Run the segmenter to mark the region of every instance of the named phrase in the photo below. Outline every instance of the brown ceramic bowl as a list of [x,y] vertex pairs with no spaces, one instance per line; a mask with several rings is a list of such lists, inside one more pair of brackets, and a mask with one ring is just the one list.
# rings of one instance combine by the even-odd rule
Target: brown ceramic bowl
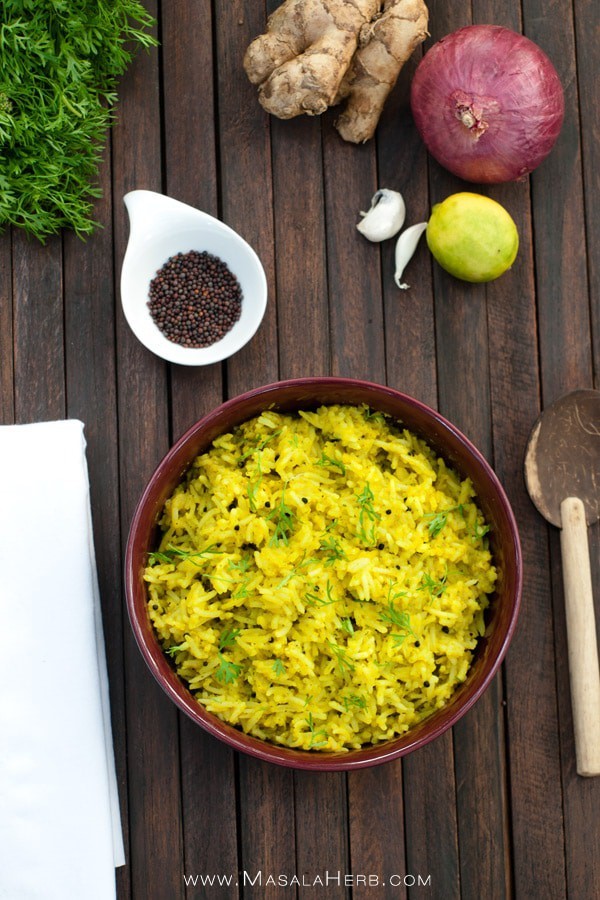
[[[429,743],[457,722],[472,706],[492,680],[506,652],[516,624],[522,586],[522,561],[517,527],[509,502],[496,476],[479,451],[456,428],[436,412],[398,390],[358,380],[320,377],[286,381],[264,386],[227,401],[195,424],[170,450],[152,476],[134,513],[127,547],[125,576],[128,613],[140,650],[157,681],[179,708],[208,732],[233,747],[257,758],[290,767],[314,770],[348,770],[374,765],[398,758]],[[156,547],[158,532],[156,524],[164,504],[195,457],[208,448],[214,438],[268,408],[284,411],[313,408],[325,404],[366,404],[403,422],[407,428],[422,437],[461,474],[472,479],[481,509],[491,526],[490,544],[500,576],[488,612],[486,633],[480,641],[466,681],[457,689],[448,704],[402,736],[383,743],[343,753],[292,750],[251,737],[207,712],[193,697],[161,649],[148,616],[146,590],[142,575],[149,551]]]

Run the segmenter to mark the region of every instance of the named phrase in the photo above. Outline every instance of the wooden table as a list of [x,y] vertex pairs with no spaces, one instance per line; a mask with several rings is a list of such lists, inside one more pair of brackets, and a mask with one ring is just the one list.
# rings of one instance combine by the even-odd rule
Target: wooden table
[[[409,63],[387,107],[376,140],[360,147],[344,144],[332,127],[333,117],[280,122],[264,115],[240,66],[243,49],[264,26],[265,4],[228,0],[170,0],[157,9],[155,0],[146,4],[159,17],[161,49],[139,55],[121,84],[118,117],[101,171],[103,194],[96,215],[104,227],[85,243],[67,233],[41,246],[15,231],[0,238],[0,414],[4,423],[79,417],[86,423],[94,521],[111,683],[112,709],[128,863],[118,874],[119,898],[169,900],[190,897],[357,897],[584,898],[600,897],[600,779],[581,779],[575,772],[558,534],[541,520],[526,495],[521,468],[526,439],[539,410],[569,389],[593,387],[600,360],[600,120],[593,79],[599,63],[598,16],[593,0],[473,0],[472,6],[459,0],[430,0],[432,41],[471,21],[503,24],[526,33],[546,50],[557,67],[566,91],[566,121],[554,152],[529,180],[484,190],[506,206],[518,224],[522,244],[514,269],[493,284],[477,286],[455,281],[435,266],[423,242],[407,274],[412,289],[402,294],[393,284],[393,243],[370,245],[353,226],[379,185],[402,190],[411,223],[426,219],[432,203],[466,186],[429,160],[410,120],[408,86],[420,53]],[[522,615],[501,676],[453,731],[401,761],[351,774],[308,775],[238,757],[181,715],[153,681],[133,640],[123,605],[122,554],[134,505],[159,458],[188,426],[227,397],[279,378],[330,373],[388,383],[441,410],[483,450],[507,488],[519,523],[526,565]],[[142,347],[124,323],[117,284],[129,229],[121,197],[132,188],[157,189],[216,215],[239,231],[259,252],[269,280],[268,312],[254,340],[226,364],[197,369],[168,366]],[[185,887],[185,875],[233,876],[231,887]],[[600,531],[590,530],[596,594],[600,599]],[[268,877],[297,876],[306,886],[272,887]],[[327,887],[308,887],[330,873]]]

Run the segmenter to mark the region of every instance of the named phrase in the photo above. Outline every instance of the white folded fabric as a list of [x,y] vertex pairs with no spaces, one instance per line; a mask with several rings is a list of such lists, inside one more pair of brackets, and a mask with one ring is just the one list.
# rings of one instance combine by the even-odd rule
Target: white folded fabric
[[11,900],[104,900],[115,897],[115,866],[125,864],[114,765],[106,668],[91,523],[89,489],[82,422],[71,420],[0,428],[0,898]]

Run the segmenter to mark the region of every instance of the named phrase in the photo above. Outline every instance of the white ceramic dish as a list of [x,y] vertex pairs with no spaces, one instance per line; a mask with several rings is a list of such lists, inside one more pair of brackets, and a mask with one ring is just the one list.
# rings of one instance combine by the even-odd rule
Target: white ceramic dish
[[[181,365],[198,366],[215,363],[231,356],[247,343],[256,332],[264,315],[267,299],[267,283],[263,267],[255,251],[232,229],[217,219],[186,204],[161,194],[146,190],[135,190],[125,195],[124,200],[130,218],[130,235],[121,271],[121,301],[127,322],[139,340],[151,351],[164,359]],[[151,280],[170,257],[190,250],[205,251],[220,258],[237,278],[242,290],[242,306],[240,318],[226,335],[214,344],[203,348],[186,348],[167,339],[153,322],[147,305]]]

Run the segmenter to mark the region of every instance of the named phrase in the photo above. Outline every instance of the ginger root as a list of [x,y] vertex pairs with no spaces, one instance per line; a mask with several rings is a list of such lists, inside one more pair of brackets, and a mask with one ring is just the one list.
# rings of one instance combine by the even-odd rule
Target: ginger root
[[343,77],[349,66],[356,48],[361,27],[369,23],[381,5],[377,0],[286,0],[268,19],[267,32],[254,40],[245,54],[244,67],[251,82],[259,84],[259,99],[262,106],[269,112],[284,120],[304,113],[319,115],[335,102]]
[[426,36],[428,16],[424,0],[290,0],[286,0],[269,18],[266,32],[251,43],[244,57],[244,67],[251,82],[259,86],[259,101],[266,111],[284,119],[303,114],[318,115],[347,97],[347,107],[335,125],[344,139],[358,143],[369,139],[374,133],[384,102],[395,83],[402,65]]
[[373,136],[386,99],[396,82],[402,66],[410,57],[416,48],[427,37],[428,11],[423,0],[385,0],[383,13],[360,32],[359,46],[345,75],[340,88],[339,99],[348,98],[346,107],[336,122],[336,127],[343,139],[357,143],[366,141]]

